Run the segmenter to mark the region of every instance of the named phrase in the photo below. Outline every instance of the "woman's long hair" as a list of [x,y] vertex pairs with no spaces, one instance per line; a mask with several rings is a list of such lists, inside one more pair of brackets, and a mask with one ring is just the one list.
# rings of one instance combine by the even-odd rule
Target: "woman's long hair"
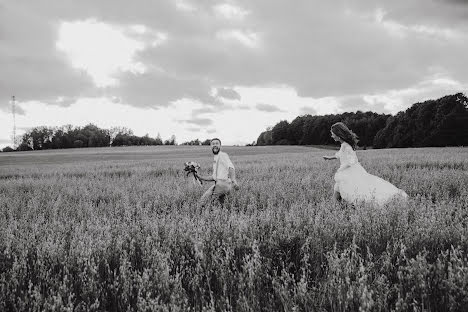
[[350,145],[353,149],[354,150],[356,149],[358,140],[358,136],[352,131],[343,123],[342,122],[338,122],[334,124],[331,127],[332,132],[336,135],[341,139]]

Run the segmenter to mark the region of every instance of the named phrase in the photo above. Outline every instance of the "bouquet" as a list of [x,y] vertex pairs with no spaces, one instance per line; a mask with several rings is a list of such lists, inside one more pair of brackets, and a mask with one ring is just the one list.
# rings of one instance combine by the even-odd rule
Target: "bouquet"
[[185,166],[184,171],[186,171],[186,176],[188,176],[191,174],[193,175],[194,181],[200,185],[202,185],[203,184],[201,179],[199,178],[198,173],[198,169],[200,169],[200,165],[198,163],[190,161],[191,162],[185,162]]

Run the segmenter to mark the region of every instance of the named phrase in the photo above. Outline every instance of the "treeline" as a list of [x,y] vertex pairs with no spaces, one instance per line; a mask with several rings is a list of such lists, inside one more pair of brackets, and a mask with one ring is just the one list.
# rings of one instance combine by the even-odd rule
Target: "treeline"
[[197,137],[197,139],[185,142],[180,145],[184,145],[198,146],[202,145],[210,145],[211,141],[210,139],[206,139],[205,141],[200,141]]
[[400,112],[395,116],[388,119],[385,127],[378,132],[374,139],[374,148],[380,148],[403,147],[424,147],[463,146],[468,146],[468,98],[462,93],[455,94],[443,97],[437,100],[429,100],[421,103],[417,103],[413,105],[404,112]]
[[339,121],[343,122],[359,136],[359,146],[366,148],[371,146],[375,148],[408,147],[439,146],[468,146],[468,98],[462,93],[453,94],[436,100],[429,100],[422,103],[416,103],[406,110],[394,116],[369,112],[360,112],[318,116],[306,115],[297,117],[290,123],[286,121],[281,121],[273,127],[261,133],[257,140],[257,145],[324,145],[335,144],[330,135],[330,128],[332,124]]
[[[178,145],[174,134],[168,139],[163,141],[159,133],[156,138],[149,137],[149,135],[139,136],[134,135],[133,131],[125,127],[113,127],[109,129],[102,129],[93,124],[89,124],[83,127],[76,127],[69,125],[58,127],[35,127],[26,132],[22,137],[19,146],[15,149],[9,146],[2,149],[2,152],[54,149],[74,148],[95,147],[122,146],[159,145]],[[203,141],[197,139],[181,143],[181,145],[210,145],[210,138]]]
[[371,146],[373,142],[374,137],[378,131],[385,127],[387,120],[391,115],[379,114],[372,112],[359,112],[319,116],[306,115],[295,118],[290,124],[286,121],[281,121],[272,128],[260,134],[257,140],[257,145],[327,145],[335,143],[330,134],[331,125],[337,122],[343,122],[359,135],[360,139],[360,146]]
[[[123,127],[114,127],[110,129],[102,129],[92,124],[81,127],[76,127],[69,125],[58,127],[35,127],[28,131],[22,136],[21,141],[16,150],[20,151],[54,149],[93,147],[146,145],[177,145],[176,138],[173,134],[170,139],[163,141],[158,133],[157,138],[152,138],[147,134],[143,136],[136,136],[131,129]],[[10,147],[3,148],[3,152],[16,151]]]

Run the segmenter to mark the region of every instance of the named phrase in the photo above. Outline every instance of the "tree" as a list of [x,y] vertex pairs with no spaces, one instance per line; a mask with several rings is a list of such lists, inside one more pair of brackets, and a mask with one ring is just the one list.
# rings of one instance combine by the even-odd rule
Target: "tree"
[[109,137],[109,145],[112,146],[116,146],[112,144],[114,140],[118,134],[123,135],[131,136],[133,135],[133,131],[131,129],[124,127],[120,127],[114,126],[107,130],[107,133]]
[[289,141],[293,144],[301,144],[301,142],[303,135],[303,130],[305,121],[307,117],[305,116],[299,116],[301,117],[296,117],[291,123],[289,126],[288,137]]
[[177,145],[176,141],[176,137],[175,135],[171,135],[171,138],[170,139],[165,141],[165,145]]
[[163,142],[160,134],[158,132],[158,134],[155,140],[155,145],[163,145]]
[[75,148],[79,148],[83,147],[84,143],[82,140],[75,140],[73,143],[73,144]]
[[266,145],[264,135],[265,137],[265,132],[267,131],[263,132],[262,132],[259,136],[256,141],[256,145],[261,146],[262,146]]
[[62,129],[57,129],[54,134],[53,138],[52,139],[52,148],[55,149],[64,148],[68,147],[66,143],[67,142],[65,138],[66,135]]
[[15,150],[9,146],[8,146],[4,148],[3,147],[2,152],[14,152]]
[[267,145],[271,145],[273,144],[272,135],[272,131],[270,130],[265,130],[267,131],[262,132],[257,140],[257,145],[262,146]]
[[289,124],[286,120],[282,120],[284,121],[281,121],[273,127],[272,132],[272,136],[273,144],[282,145],[287,145],[290,143],[288,139],[289,129]]
[[197,146],[201,145],[201,141],[197,138],[197,139],[181,143],[183,144],[181,145],[193,145]]
[[91,147],[98,147],[109,146],[110,139],[109,132],[106,130],[98,128],[95,124],[88,124],[83,129],[79,129],[80,137],[79,139],[83,141],[84,146]]
[[387,118],[386,126],[377,132],[374,138],[373,145],[374,148],[384,148],[389,147],[389,138],[391,135],[391,133],[395,127],[397,123],[394,116],[393,118],[393,116],[388,119]]
[[25,132],[27,133],[23,134],[20,145],[27,145],[32,151],[33,147],[32,139],[29,132]]
[[27,144],[23,142],[18,146],[17,150],[20,151],[27,151],[32,150],[30,146]]
[[[132,145],[163,145],[160,135],[155,139],[146,134],[142,137],[135,136],[132,130],[125,127],[113,127],[110,129],[102,129],[93,124],[89,124],[82,128],[66,125],[58,128],[38,127],[32,129],[28,131],[23,135],[21,144],[23,150],[35,149],[66,148],[96,147]],[[167,143],[175,145],[175,135]]]
[[455,146],[468,146],[468,110],[467,106],[468,100],[465,95],[461,93],[446,96],[435,100],[430,100],[420,103],[415,104],[403,112],[399,112],[395,117],[392,117],[385,127],[378,132],[374,140],[374,147],[378,148],[387,147]]
[[145,134],[145,136],[141,137],[140,140],[141,145],[156,145],[156,139],[154,139],[150,137],[149,138],[149,134]]
[[47,149],[52,147],[53,130],[46,127],[35,127],[29,131],[24,134],[22,138],[22,143],[29,144],[32,149],[36,150]]
[[121,133],[117,134],[112,143],[112,146],[125,146],[130,145],[130,136],[129,136],[125,134],[119,134]]

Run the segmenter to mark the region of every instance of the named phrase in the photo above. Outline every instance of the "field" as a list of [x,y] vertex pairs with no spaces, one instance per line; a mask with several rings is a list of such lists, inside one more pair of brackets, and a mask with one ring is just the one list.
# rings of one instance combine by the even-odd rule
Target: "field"
[[405,190],[412,197],[407,204],[393,203],[385,207],[342,205],[331,199],[334,173],[338,166],[336,161],[325,161],[320,157],[335,152],[311,147],[225,147],[236,167],[241,190],[228,197],[223,207],[215,204],[201,210],[196,202],[209,185],[197,186],[183,175],[183,162],[190,160],[199,162],[205,174],[211,173],[212,156],[209,147],[162,146],[0,153],[0,311],[137,311],[443,311],[464,311],[468,305],[468,148],[431,148],[358,151],[358,157],[366,169]]

